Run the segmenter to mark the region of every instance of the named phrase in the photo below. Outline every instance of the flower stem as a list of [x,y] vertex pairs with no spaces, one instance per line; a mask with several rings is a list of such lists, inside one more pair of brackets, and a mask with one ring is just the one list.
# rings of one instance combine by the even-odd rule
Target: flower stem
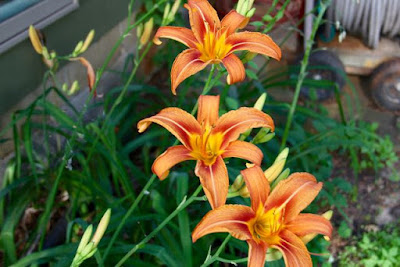
[[324,14],[328,6],[321,0],[319,13],[314,23],[313,28],[309,40],[307,40],[307,44],[304,56],[301,65],[300,72],[298,76],[298,80],[296,85],[295,92],[290,108],[281,143],[280,150],[283,150],[286,146],[286,144],[293,118],[296,109],[300,91],[302,85],[306,75],[306,70],[308,63],[309,58],[314,41],[317,30],[322,20]]
[[186,196],[175,210],[155,229],[141,241],[132,248],[116,265],[116,267],[122,266],[123,263],[133,254],[139,249],[141,248],[157,234],[161,229],[181,211],[184,209],[195,200],[197,196],[202,189],[202,188],[201,184],[195,191],[190,198],[186,200]]
[[[202,95],[207,95],[207,94],[210,90],[212,86],[211,85],[211,81],[215,71],[215,66],[216,65],[212,64],[210,72],[208,78],[201,94]],[[198,106],[198,99],[193,109],[192,110],[191,115],[193,115],[197,112]]]
[[217,261],[221,252],[222,252],[226,245],[229,241],[232,236],[229,234],[225,239],[218,249],[214,255],[206,260],[201,266],[201,267],[205,267],[210,265],[216,261]]
[[131,215],[143,197],[155,180],[157,175],[153,174],[142,190],[129,209],[119,224],[110,241],[109,242],[107,247],[103,255],[103,264],[110,251],[111,248],[127,220]]

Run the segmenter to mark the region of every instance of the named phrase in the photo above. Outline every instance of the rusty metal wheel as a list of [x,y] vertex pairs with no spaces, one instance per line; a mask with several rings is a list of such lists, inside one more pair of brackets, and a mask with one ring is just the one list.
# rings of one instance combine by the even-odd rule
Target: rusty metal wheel
[[[314,94],[317,100],[322,101],[327,100],[333,98],[335,90],[334,86],[322,87],[315,86],[308,82],[313,80],[316,81],[320,81],[322,80],[337,84],[339,90],[341,90],[345,84],[345,70],[343,64],[339,58],[334,52],[326,50],[318,50],[311,53],[309,60],[309,64],[307,68],[307,75],[303,85],[300,91],[300,95],[304,98],[308,99],[312,99],[311,95]],[[295,65],[299,65],[301,61],[303,56],[297,58]]]
[[394,112],[400,112],[400,58],[396,58],[391,60],[390,60],[383,63],[376,68],[371,75],[371,80],[370,85],[371,95],[376,105],[382,109]]

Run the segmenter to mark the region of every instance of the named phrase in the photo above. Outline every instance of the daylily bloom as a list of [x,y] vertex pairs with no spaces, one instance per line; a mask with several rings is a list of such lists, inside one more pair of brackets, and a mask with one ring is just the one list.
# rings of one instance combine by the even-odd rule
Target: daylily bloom
[[195,169],[195,173],[199,178],[209,202],[212,208],[217,208],[225,203],[227,196],[229,184],[227,169],[223,159],[233,157],[242,158],[260,166],[263,156],[262,151],[256,146],[250,143],[238,140],[239,135],[250,128],[263,127],[267,127],[274,131],[274,124],[272,118],[268,115],[256,109],[243,107],[237,110],[231,111],[219,117],[218,113],[219,109],[219,96],[207,96],[203,95],[199,97],[199,107],[197,116],[197,120],[190,114],[183,110],[178,108],[168,108],[164,109],[156,115],[140,121],[138,124],[139,133],[145,131],[152,122],[159,124],[165,128],[178,138],[182,145],[174,146],[168,149],[155,160],[152,167],[152,171],[162,180],[168,176],[170,168],[183,161],[190,160],[197,160],[197,164]]
[[244,31],[246,32],[235,33],[237,29],[244,27],[248,19],[234,10],[230,11],[220,22],[216,11],[207,0],[188,0],[188,3],[184,5],[189,11],[189,17],[191,29],[180,27],[168,26],[160,27],[156,33],[154,39],[155,44],[161,44],[160,38],[169,38],[181,42],[189,48],[178,55],[173,64],[171,72],[171,85],[173,94],[176,94],[176,88],[181,82],[190,76],[200,71],[210,64],[217,64],[222,63],[228,71],[227,83],[232,84],[244,80],[245,76],[245,71],[242,61],[232,52],[243,50],[262,54],[279,60],[281,57],[281,51],[277,44],[268,36],[261,33]]
[[309,214],[300,214],[314,199],[322,188],[322,183],[317,183],[315,177],[307,173],[294,173],[285,180],[281,181],[271,193],[269,183],[260,167],[256,166],[241,171],[249,190],[251,201],[251,207],[240,205],[225,205],[208,212],[192,233],[193,242],[205,235],[217,232],[227,232],[236,238],[247,241],[249,246],[248,266],[255,267],[264,266],[267,248],[277,248],[283,255],[286,266],[312,266],[311,257],[301,238],[309,234],[316,233],[331,237],[332,227],[328,220],[319,215]]

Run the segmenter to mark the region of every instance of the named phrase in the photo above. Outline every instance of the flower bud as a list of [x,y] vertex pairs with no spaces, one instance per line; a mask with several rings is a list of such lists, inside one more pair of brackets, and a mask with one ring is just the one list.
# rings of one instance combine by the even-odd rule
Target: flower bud
[[261,95],[256,102],[254,106],[255,109],[256,107],[256,109],[261,111],[263,108],[266,100],[267,94],[268,93],[262,93]]
[[150,20],[145,23],[143,33],[141,36],[139,43],[139,49],[145,45],[149,40],[153,29],[154,23],[154,21],[152,17]]
[[274,162],[272,166],[271,166],[265,171],[264,172],[265,177],[268,179],[269,183],[270,183],[275,180],[282,171],[286,162],[287,157],[290,149],[286,148],[283,150],[282,150]]
[[290,174],[290,170],[291,169],[287,168],[285,170],[281,172],[281,173],[271,184],[271,191],[278,185],[280,181],[285,180]]
[[86,229],[82,237],[77,250],[77,253],[82,253],[83,250],[86,246],[87,245],[90,238],[92,234],[93,226],[91,225],[89,225]]
[[[302,240],[304,244],[306,244],[316,237],[318,235],[315,233],[311,233],[313,234],[304,235],[306,236],[301,237],[301,241]],[[328,220],[332,220],[331,219],[333,215],[333,211],[331,210],[328,211],[321,215],[324,218]],[[328,241],[330,240],[328,236],[324,236],[324,239]]]
[[167,25],[168,23],[169,16],[170,10],[171,8],[170,3],[167,3],[164,9],[162,23],[162,25]]
[[143,23],[140,23],[137,27],[136,32],[137,38],[140,38],[142,36],[143,32]]
[[77,254],[81,254],[80,255],[83,259],[84,260],[90,257],[87,256],[95,249],[96,249],[96,247],[94,243],[92,242],[90,242],[84,246],[81,252]]
[[35,27],[34,29],[33,25],[30,25],[29,30],[29,37],[31,42],[34,49],[38,54],[42,54],[42,51],[43,47],[37,33]]
[[88,34],[84,42],[82,47],[81,48],[80,53],[82,53],[86,51],[92,42],[94,38],[95,34],[95,30],[93,28]]
[[63,83],[61,88],[63,92],[67,92],[68,90],[68,84],[67,83]]
[[173,5],[169,14],[169,18],[172,22],[173,21],[178,10],[180,6],[181,2],[181,0],[175,0],[174,4]]
[[249,198],[250,196],[250,194],[248,190],[247,186],[245,186],[239,191],[239,195],[244,198]]
[[111,213],[111,209],[108,209],[103,216],[93,237],[91,241],[91,242],[95,243],[94,244],[96,248],[97,246],[104,234],[108,226],[110,219]]
[[[265,103],[267,95],[268,94],[264,93],[260,95],[260,96],[257,100],[254,106],[256,109],[261,111]],[[253,129],[249,129],[243,133],[240,137],[240,140],[245,140],[250,134],[252,130]]]
[[73,95],[74,94],[78,91],[80,90],[80,88],[79,84],[77,80],[75,80],[71,86],[71,87],[68,92],[67,94],[69,95]]
[[266,255],[266,261],[269,262],[278,260],[282,258],[283,257],[282,253],[278,250],[273,248],[268,248]]
[[249,18],[251,18],[254,14],[256,10],[256,8],[254,8],[250,9],[246,14],[246,17]]
[[231,185],[230,190],[232,192],[236,192],[240,190],[243,186],[244,184],[244,180],[242,175],[238,175],[235,180],[233,184]]
[[75,56],[81,53],[80,52],[80,51],[83,45],[83,41],[79,41],[76,46],[72,54]]
[[255,10],[253,7],[254,0],[239,0],[236,9],[236,11],[240,14],[248,18],[249,18],[254,14]]
[[270,129],[268,128],[262,128],[253,139],[252,142],[254,144],[266,143],[267,142],[271,140],[275,135],[275,133],[269,133]]

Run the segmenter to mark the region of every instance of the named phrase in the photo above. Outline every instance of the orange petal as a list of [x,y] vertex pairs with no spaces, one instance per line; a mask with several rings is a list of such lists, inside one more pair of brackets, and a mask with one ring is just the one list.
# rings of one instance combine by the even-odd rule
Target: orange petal
[[220,28],[221,24],[218,16],[216,10],[212,6],[207,0],[189,0],[187,4],[183,5],[189,10],[189,18],[191,27],[194,34],[199,42],[203,42],[204,36],[207,31],[216,32],[216,30]]
[[205,235],[212,233],[223,232],[227,232],[236,238],[243,240],[251,239],[252,237],[247,225],[247,221],[254,217],[254,213],[251,208],[246,206],[240,205],[224,205],[207,213],[199,223],[194,230],[192,234],[192,238],[193,242]]
[[243,24],[245,20],[246,22],[246,17],[240,14],[234,10],[232,10],[222,19],[221,24],[222,29],[226,31],[227,35],[228,36],[233,33],[238,29],[241,28],[242,22]]
[[193,134],[201,134],[201,128],[199,124],[195,118],[190,114],[182,109],[176,108],[165,108],[156,115],[146,119],[139,121],[137,126],[140,133],[145,131],[149,126],[153,122],[158,124],[164,127],[170,132],[185,146],[189,149],[191,148],[190,141],[190,136]]
[[212,208],[214,209],[219,207],[225,204],[227,196],[229,184],[229,180],[226,166],[221,156],[218,156],[214,164],[209,166],[205,164],[200,160],[198,161],[195,169],[195,173],[200,179],[201,184],[203,185],[203,189]]
[[321,234],[325,236],[331,237],[332,231],[332,226],[330,222],[322,216],[313,214],[299,214],[295,219],[285,224],[285,228],[298,236],[304,236],[310,234],[316,233]]
[[256,166],[240,171],[245,180],[250,196],[252,209],[256,212],[258,209],[259,205],[264,206],[267,200],[270,190],[270,186],[267,179],[266,179],[262,170],[259,166]]
[[243,50],[247,50],[251,52],[262,54],[273,58],[279,60],[280,60],[281,56],[281,51],[278,45],[268,36],[264,34],[256,32],[250,32],[244,31],[246,32],[235,33],[231,35],[227,38],[226,42],[231,44],[232,46],[231,52],[236,51]]
[[272,192],[269,197],[266,204],[266,209],[277,208],[281,208],[285,210],[285,222],[290,222],[304,209],[313,201],[318,194],[322,187],[322,183],[317,183],[317,182],[314,176],[308,173],[294,173],[287,178],[287,179],[280,182]]
[[245,78],[245,70],[243,64],[239,58],[235,55],[233,54],[229,54],[231,55],[226,56],[222,61],[228,72],[227,81],[228,85],[233,84],[237,82],[243,81]]
[[249,246],[248,259],[248,267],[263,267],[265,264],[266,253],[268,248],[266,244],[262,242],[258,243],[251,239],[247,241]]
[[165,179],[168,176],[170,168],[171,168],[175,165],[183,161],[190,160],[194,160],[194,159],[190,154],[190,150],[188,150],[185,146],[181,145],[177,146],[174,146],[169,148],[154,161],[152,168],[153,173],[157,175],[161,180]]
[[279,244],[273,246],[282,252],[285,262],[285,266],[290,267],[299,267],[297,266],[306,267],[312,267],[312,263],[310,255],[306,247],[299,237],[287,230],[282,230],[279,235],[281,239]]
[[219,117],[219,103],[220,99],[219,95],[215,96],[201,95],[199,98],[198,102],[199,102],[197,115],[197,119],[201,126],[213,126],[218,119]]
[[200,58],[201,53],[197,49],[191,48],[184,51],[177,56],[173,64],[171,72],[171,85],[172,93],[176,96],[176,89],[179,84],[184,80],[194,74],[204,69],[210,62],[203,62]]
[[271,117],[263,112],[258,110],[254,108],[250,108],[242,107],[237,110],[231,111],[227,113],[220,117],[216,124],[216,127],[212,131],[212,133],[216,133],[221,132],[224,136],[224,140],[221,146],[221,149],[225,149],[231,141],[237,140],[240,134],[252,128],[262,127],[271,128],[271,131],[274,131],[274,123]]
[[182,43],[187,46],[191,48],[196,48],[197,39],[196,38],[191,30],[186,28],[181,27],[165,26],[164,27],[160,27],[157,31],[153,39],[153,42],[158,45],[162,43],[159,38],[167,38],[175,40]]
[[241,140],[238,140],[231,142],[226,149],[223,150],[225,151],[222,155],[223,158],[229,158],[231,157],[244,159],[249,161],[257,165],[261,164],[263,158],[263,154],[261,150],[255,145],[248,142],[240,141]]

